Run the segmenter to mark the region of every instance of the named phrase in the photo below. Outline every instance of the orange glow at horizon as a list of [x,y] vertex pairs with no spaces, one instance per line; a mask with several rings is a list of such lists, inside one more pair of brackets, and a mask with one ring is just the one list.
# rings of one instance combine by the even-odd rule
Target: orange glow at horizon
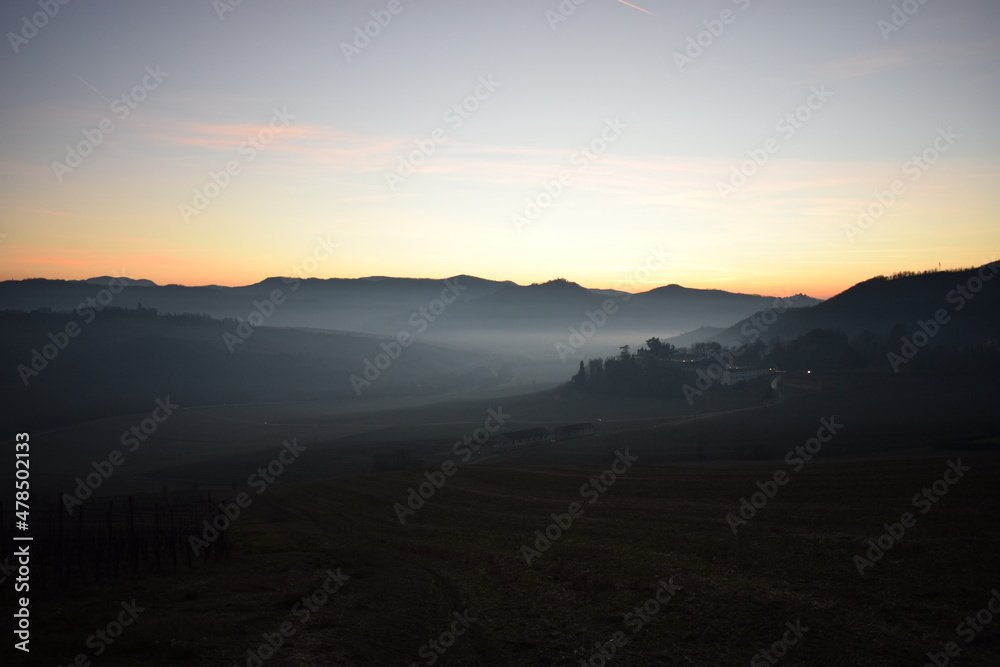
[[[563,278],[591,289],[611,289],[635,293],[647,291],[672,284],[692,289],[713,290],[781,297],[802,293],[815,298],[827,299],[879,273],[859,273],[855,276],[805,276],[793,286],[773,276],[750,275],[714,282],[705,281],[703,276],[672,273],[661,278],[623,284],[621,280],[607,280],[595,275],[542,275],[532,271],[512,271],[504,276],[492,271],[478,271],[474,269],[410,272],[366,271],[357,266],[353,269],[336,273],[319,273],[306,277],[354,279],[376,276],[443,279],[458,275],[468,275],[489,280],[501,281],[510,280],[523,286]],[[259,270],[234,262],[222,266],[215,260],[207,266],[151,255],[130,257],[127,265],[115,264],[115,258],[110,257],[76,260],[61,256],[48,255],[17,258],[22,269],[0,276],[0,280],[21,280],[33,278],[60,280],[82,280],[107,275],[149,280],[159,285],[179,284],[192,287],[211,285],[238,287],[255,284],[269,277],[292,277],[292,272]],[[108,270],[107,266],[116,266],[115,270]]]

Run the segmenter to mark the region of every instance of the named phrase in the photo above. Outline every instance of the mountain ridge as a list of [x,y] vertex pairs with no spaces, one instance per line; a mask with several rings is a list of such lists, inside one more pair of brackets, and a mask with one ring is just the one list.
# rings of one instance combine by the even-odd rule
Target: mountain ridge
[[[966,342],[996,339],[1000,334],[1000,263],[994,262],[977,267],[917,273],[905,272],[891,276],[877,276],[858,283],[825,301],[806,308],[796,308],[779,314],[774,322],[760,327],[760,312],[743,319],[720,332],[705,332],[710,337],[696,341],[689,331],[684,335],[689,342],[718,342],[725,345],[748,342],[747,332],[756,332],[765,342],[777,339],[790,340],[817,329],[838,330],[849,336],[858,335],[866,331],[881,336],[902,332],[908,333],[917,329],[921,321],[933,320],[941,310],[948,321],[941,325],[942,340]],[[977,282],[982,286],[974,291],[968,286]],[[989,281],[995,278],[997,282],[994,287]]]

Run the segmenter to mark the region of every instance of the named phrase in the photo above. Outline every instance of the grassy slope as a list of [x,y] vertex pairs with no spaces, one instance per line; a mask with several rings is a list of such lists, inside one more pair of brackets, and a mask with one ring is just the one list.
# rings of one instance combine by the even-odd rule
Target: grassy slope
[[[233,560],[199,567],[194,573],[116,580],[101,588],[44,595],[35,600],[35,664],[66,664],[85,647],[86,636],[110,621],[121,600],[137,599],[148,611],[99,661],[107,665],[246,665],[246,650],[287,620],[294,602],[320,585],[328,568],[342,567],[352,579],[267,665],[408,665],[424,642],[445,630],[452,612],[476,607],[480,619],[437,665],[575,665],[619,630],[631,638],[610,665],[748,664],[755,653],[781,637],[785,623],[799,619],[811,629],[782,661],[790,665],[923,665],[925,651],[940,650],[962,619],[982,608],[999,582],[995,566],[1000,540],[996,525],[1000,455],[962,455],[972,470],[862,579],[851,560],[911,505],[913,495],[942,476],[947,460],[961,453],[928,448],[948,432],[956,436],[981,429],[996,404],[995,383],[988,378],[887,377],[796,396],[761,408],[697,420],[664,404],[659,429],[616,430],[597,437],[530,448],[462,469],[403,527],[392,510],[424,476],[415,470],[299,485],[290,476],[265,492],[232,527]],[[736,537],[723,518],[783,464],[783,452],[814,434],[820,417],[836,414],[846,426]],[[627,447],[641,460],[577,520],[566,535],[528,567],[518,550],[579,496],[580,486],[610,463],[612,450]],[[447,430],[478,424],[492,399],[465,405],[402,411],[386,424],[455,422]],[[631,634],[625,615],[654,595],[659,578],[671,577],[684,588],[640,633]],[[962,644],[961,665],[995,665],[1000,657],[1000,632],[992,625],[972,644]],[[549,393],[503,401],[525,423],[559,411],[558,393]],[[766,461],[741,463],[725,460],[739,442],[760,442]],[[737,407],[739,397],[720,394],[696,403],[700,414]],[[618,424],[627,429],[652,423],[622,410]],[[707,461],[682,464],[675,461],[696,458],[698,439],[708,441]]]
[[[778,467],[773,463],[700,465],[664,468],[634,465],[563,536],[528,568],[518,549],[579,495],[579,486],[601,468],[525,468],[505,465],[464,467],[403,527],[391,509],[422,476],[413,471],[309,485],[280,485],[264,495],[234,527],[235,556],[229,564],[205,566],[194,573],[117,582],[100,592],[101,603],[84,596],[38,602],[38,656],[67,662],[122,599],[138,598],[149,610],[101,660],[102,665],[245,665],[245,650],[287,619],[293,603],[322,582],[326,568],[342,566],[352,579],[267,665],[407,665],[422,644],[445,629],[451,612],[473,606],[481,620],[437,664],[452,665],[575,665],[619,630],[631,638],[611,664],[632,665],[748,664],[753,654],[780,638],[785,622],[801,619],[810,632],[782,661],[789,665],[912,665],[956,636],[953,628],[967,615],[981,608],[998,582],[995,565],[1000,541],[995,525],[1000,456],[963,456],[973,469],[862,579],[851,562],[885,523],[909,508],[912,495],[941,476],[948,456],[929,454],[918,458],[811,462],[735,537],[723,517]],[[672,577],[684,589],[635,635],[623,616],[652,596],[660,578]],[[1000,633],[992,626],[971,644],[962,644],[962,665],[994,665],[1000,657]]]

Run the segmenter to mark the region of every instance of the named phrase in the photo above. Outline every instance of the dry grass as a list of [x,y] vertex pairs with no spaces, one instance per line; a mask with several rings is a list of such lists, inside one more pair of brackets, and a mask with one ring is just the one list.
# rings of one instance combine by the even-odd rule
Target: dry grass
[[[580,486],[600,468],[488,466],[464,467],[403,527],[392,509],[423,476],[413,471],[309,485],[280,485],[264,494],[233,527],[234,559],[187,574],[119,581],[101,589],[41,598],[34,603],[36,664],[68,664],[78,652],[87,652],[86,637],[109,621],[120,600],[137,599],[148,610],[99,660],[102,665],[246,665],[246,650],[288,620],[296,626],[295,636],[265,665],[426,665],[417,653],[421,645],[447,628],[452,612],[472,608],[479,619],[436,665],[576,665],[619,630],[630,638],[608,665],[747,665],[755,653],[780,638],[786,622],[801,619],[809,633],[781,661],[788,665],[915,665],[956,637],[955,625],[983,606],[1000,580],[997,570],[1000,456],[963,456],[974,468],[862,579],[851,561],[887,523],[912,508],[910,497],[941,476],[950,454],[854,461],[813,461],[734,537],[723,518],[782,462],[632,468],[529,567],[518,550],[580,495]],[[322,584],[327,570],[341,567],[352,579],[304,624],[291,607]],[[655,593],[659,580],[671,577],[684,588],[635,634],[626,616]],[[1000,665],[1000,628],[988,627],[972,644],[962,643],[961,665]]]

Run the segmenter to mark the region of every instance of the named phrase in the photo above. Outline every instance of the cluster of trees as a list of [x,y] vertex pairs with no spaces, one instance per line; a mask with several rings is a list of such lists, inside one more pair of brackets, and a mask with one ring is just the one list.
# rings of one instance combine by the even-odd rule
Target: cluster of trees
[[858,370],[917,371],[976,373],[1000,373],[1000,350],[997,345],[989,342],[966,344],[930,341],[926,346],[918,347],[912,344],[913,332],[898,323],[885,337],[866,331],[850,338],[840,331],[824,329],[815,329],[787,343],[780,340],[773,340],[762,360],[764,366],[788,370],[811,369],[825,371]]
[[[804,370],[827,371],[906,371],[976,373],[1000,373],[1000,346],[990,341],[974,344],[940,343],[932,342],[925,347],[906,346],[913,333],[901,325],[896,325],[886,336],[879,336],[867,331],[851,337],[838,330],[815,329],[791,341],[776,339],[767,344],[759,339],[733,353],[733,366],[771,368],[789,371]],[[621,347],[619,355],[580,363],[579,369],[572,379],[574,386],[596,392],[644,396],[681,397],[683,385],[689,381],[699,361],[707,364],[729,359],[721,344],[712,342],[696,343],[687,348],[677,348],[656,338],[651,338],[633,354],[628,346]],[[682,365],[681,360],[695,363]]]
[[683,397],[681,388],[686,380],[687,373],[677,364],[663,363],[678,356],[679,350],[669,343],[663,343],[657,338],[651,338],[634,355],[628,345],[621,347],[619,356],[602,359],[591,359],[586,364],[581,360],[577,374],[573,376],[574,386],[603,393],[642,396]]

